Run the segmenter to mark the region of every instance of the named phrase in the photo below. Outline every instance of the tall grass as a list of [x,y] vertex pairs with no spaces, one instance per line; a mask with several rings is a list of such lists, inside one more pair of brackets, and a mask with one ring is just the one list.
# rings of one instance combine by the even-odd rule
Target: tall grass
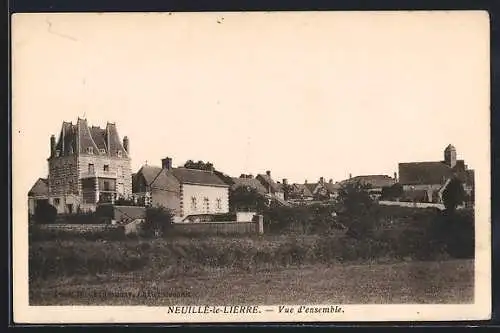
[[29,255],[29,273],[31,279],[41,279],[58,276],[69,276],[85,274],[100,274],[114,272],[146,271],[155,274],[160,272],[166,276],[180,276],[208,270],[230,270],[247,271],[280,267],[362,261],[413,260],[432,260],[448,258],[474,258],[474,217],[472,211],[464,211],[451,216],[446,216],[433,210],[420,210],[413,212],[407,209],[384,208],[374,218],[374,229],[369,238],[355,239],[338,232],[307,234],[274,234],[259,236],[238,236],[185,238],[181,237],[159,238],[127,238],[121,233],[115,233],[96,235],[70,235],[52,234],[50,238],[31,235]]

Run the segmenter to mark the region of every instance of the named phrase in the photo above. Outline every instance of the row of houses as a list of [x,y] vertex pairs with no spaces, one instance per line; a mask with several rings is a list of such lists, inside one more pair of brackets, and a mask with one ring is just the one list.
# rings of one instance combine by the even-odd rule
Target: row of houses
[[147,206],[161,205],[173,210],[176,221],[184,221],[189,216],[203,214],[228,213],[229,209],[229,190],[241,187],[252,188],[270,200],[282,205],[291,205],[296,202],[308,202],[334,199],[345,184],[356,182],[369,186],[370,193],[376,198],[381,196],[384,189],[399,183],[403,189],[403,199],[426,202],[441,202],[443,192],[452,177],[458,177],[464,182],[467,193],[471,194],[474,187],[474,171],[468,168],[464,161],[456,159],[456,149],[451,145],[445,148],[443,161],[399,163],[399,179],[396,172],[393,177],[386,175],[359,175],[337,182],[320,177],[318,181],[289,184],[286,178],[278,181],[273,178],[270,170],[256,176],[243,174],[238,177],[232,177],[214,169],[211,163],[196,169],[183,166],[174,167],[170,157],[163,158],[158,166],[144,165],[134,174],[131,169],[130,142],[126,136],[121,140],[115,124],[110,122],[103,128],[88,125],[87,120],[79,118],[76,124],[63,122],[58,138],[50,136],[50,155],[48,159],[49,172],[47,178],[39,178],[28,193],[28,205],[30,214],[34,213],[36,206],[42,202],[46,202],[54,206],[59,213],[73,213],[79,211],[95,210],[99,202],[113,202],[120,198],[132,198],[137,202]]

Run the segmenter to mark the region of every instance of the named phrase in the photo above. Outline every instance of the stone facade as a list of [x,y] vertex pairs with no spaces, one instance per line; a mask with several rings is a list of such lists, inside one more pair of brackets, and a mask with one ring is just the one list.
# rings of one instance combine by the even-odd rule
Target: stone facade
[[48,183],[49,203],[57,208],[58,213],[73,213],[79,210],[84,211],[95,210],[96,206],[99,201],[113,202],[116,198],[129,198],[132,193],[131,161],[129,154],[129,141],[127,137],[121,141],[114,123],[109,123],[103,128],[93,126],[89,127],[85,119],[78,119],[77,124],[63,122],[60,135],[57,141],[53,135],[50,140],[51,155],[48,159],[49,168]]

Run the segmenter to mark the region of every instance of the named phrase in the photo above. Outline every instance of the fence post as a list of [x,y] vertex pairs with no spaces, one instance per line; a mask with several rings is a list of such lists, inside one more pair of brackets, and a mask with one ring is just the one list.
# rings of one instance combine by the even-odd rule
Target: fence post
[[258,234],[262,234],[264,233],[263,224],[263,215],[258,215]]

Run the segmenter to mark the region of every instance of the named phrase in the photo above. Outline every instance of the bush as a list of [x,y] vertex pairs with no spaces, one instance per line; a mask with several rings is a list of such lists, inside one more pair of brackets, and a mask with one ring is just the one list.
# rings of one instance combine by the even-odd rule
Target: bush
[[148,236],[159,235],[167,235],[173,221],[173,217],[174,215],[172,211],[162,206],[158,206],[156,207],[148,207],[146,210],[146,215],[145,222],[142,227],[144,234]]
[[56,222],[57,216],[57,209],[46,201],[42,201],[36,206],[34,214],[34,218],[37,223],[47,224],[51,224]]

